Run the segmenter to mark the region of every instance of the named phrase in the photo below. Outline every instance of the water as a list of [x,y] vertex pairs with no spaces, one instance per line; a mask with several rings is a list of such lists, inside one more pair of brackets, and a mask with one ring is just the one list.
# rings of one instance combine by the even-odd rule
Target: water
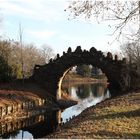
[[78,85],[69,87],[66,89],[65,89],[67,92],[73,99],[78,100],[78,104],[74,106],[68,108],[64,110],[55,111],[51,112],[46,112],[45,114],[41,114],[31,118],[14,122],[5,122],[5,124],[1,124],[0,131],[0,138],[22,139],[35,138],[42,138],[42,137],[54,132],[59,126],[62,123],[64,123],[69,120],[73,117],[78,115],[79,114],[88,107],[95,105],[100,102],[110,97],[110,94],[105,84],[86,84],[82,85]]
[[88,84],[86,85],[81,85],[73,86],[69,88],[68,87],[68,92],[69,92],[71,97],[76,100],[78,100],[78,104],[74,106],[68,108],[63,111],[65,112],[62,112],[62,116],[63,120],[62,122],[66,122],[66,121],[74,116],[76,116],[82,112],[82,111],[91,106],[95,105],[100,102],[106,99],[107,98],[111,97],[110,96],[109,90],[107,88],[105,84]]

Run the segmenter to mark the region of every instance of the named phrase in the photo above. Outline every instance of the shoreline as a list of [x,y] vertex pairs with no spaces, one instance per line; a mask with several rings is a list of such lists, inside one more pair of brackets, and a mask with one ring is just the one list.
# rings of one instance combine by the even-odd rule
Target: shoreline
[[57,102],[54,102],[52,96],[44,89],[34,83],[25,83],[24,86],[22,84],[18,83],[6,83],[0,85],[0,121],[1,123],[5,121],[11,121],[16,119],[18,120],[32,117],[33,116],[37,115],[46,111],[55,110],[59,110],[60,108],[64,108],[63,109],[71,106],[77,104],[77,101],[70,99],[69,98],[65,100],[64,99]]
[[116,138],[122,139],[126,139],[124,138],[131,139],[139,139],[140,137],[140,92],[136,93],[132,92],[130,93],[110,98],[100,103],[96,104],[96,106],[92,106],[86,109],[80,114],[63,125],[62,127],[60,126],[57,131],[43,138],[48,138],[55,139],[59,138],[60,139],[68,139],[66,138],[73,139],[99,139],[97,138],[104,139],[118,139]]
[[[58,127],[57,131],[45,137],[46,138],[72,138],[82,138],[86,139],[107,138],[140,138],[140,90],[136,91],[130,93],[117,96],[111,98],[99,103],[95,106],[90,107],[86,109],[80,114],[63,125]],[[4,91],[4,95],[8,90],[8,95],[11,91],[12,94],[16,92],[21,95],[26,93],[26,95],[32,95],[34,97],[41,98],[48,97],[48,92],[46,95],[46,91],[35,84],[33,83],[28,84],[21,88],[19,85],[17,87],[13,87],[13,84],[9,86],[8,84],[5,89],[5,87],[1,85],[0,88],[0,95],[2,95],[2,91]],[[27,117],[28,117],[34,113],[37,115],[34,111],[33,113],[29,113]],[[10,119],[8,117],[6,121]],[[51,103],[53,102],[52,100]],[[18,118],[13,118],[16,119]]]

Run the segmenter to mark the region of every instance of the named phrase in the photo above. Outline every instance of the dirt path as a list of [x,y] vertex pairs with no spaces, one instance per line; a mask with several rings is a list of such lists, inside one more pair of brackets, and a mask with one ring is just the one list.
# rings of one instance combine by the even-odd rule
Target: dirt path
[[94,106],[89,108],[84,111],[79,115],[70,121],[66,123],[61,127],[54,133],[46,137],[47,138],[72,138],[78,138],[78,139],[82,138],[86,139],[93,138],[130,138],[135,138],[140,139],[140,93],[129,93],[129,94],[116,97],[105,101],[96,105],[96,107]]

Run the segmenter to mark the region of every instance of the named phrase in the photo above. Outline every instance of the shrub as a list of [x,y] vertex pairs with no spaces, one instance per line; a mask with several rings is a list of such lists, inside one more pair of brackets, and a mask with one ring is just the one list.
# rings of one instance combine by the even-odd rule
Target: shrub
[[0,56],[0,82],[6,82],[11,80],[12,78],[12,72],[11,68],[4,59],[4,58]]

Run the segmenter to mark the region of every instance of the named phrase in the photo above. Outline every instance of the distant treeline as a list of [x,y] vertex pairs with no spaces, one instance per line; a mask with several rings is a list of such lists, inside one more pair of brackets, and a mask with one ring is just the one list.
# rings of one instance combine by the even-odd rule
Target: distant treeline
[[35,64],[43,65],[44,64],[48,62],[51,57],[54,57],[54,53],[51,47],[44,45],[43,46],[39,48],[32,44],[20,44],[19,42],[11,40],[0,40],[0,82],[3,82],[8,81],[14,79],[22,79],[24,75],[24,78],[27,78],[32,75]]

